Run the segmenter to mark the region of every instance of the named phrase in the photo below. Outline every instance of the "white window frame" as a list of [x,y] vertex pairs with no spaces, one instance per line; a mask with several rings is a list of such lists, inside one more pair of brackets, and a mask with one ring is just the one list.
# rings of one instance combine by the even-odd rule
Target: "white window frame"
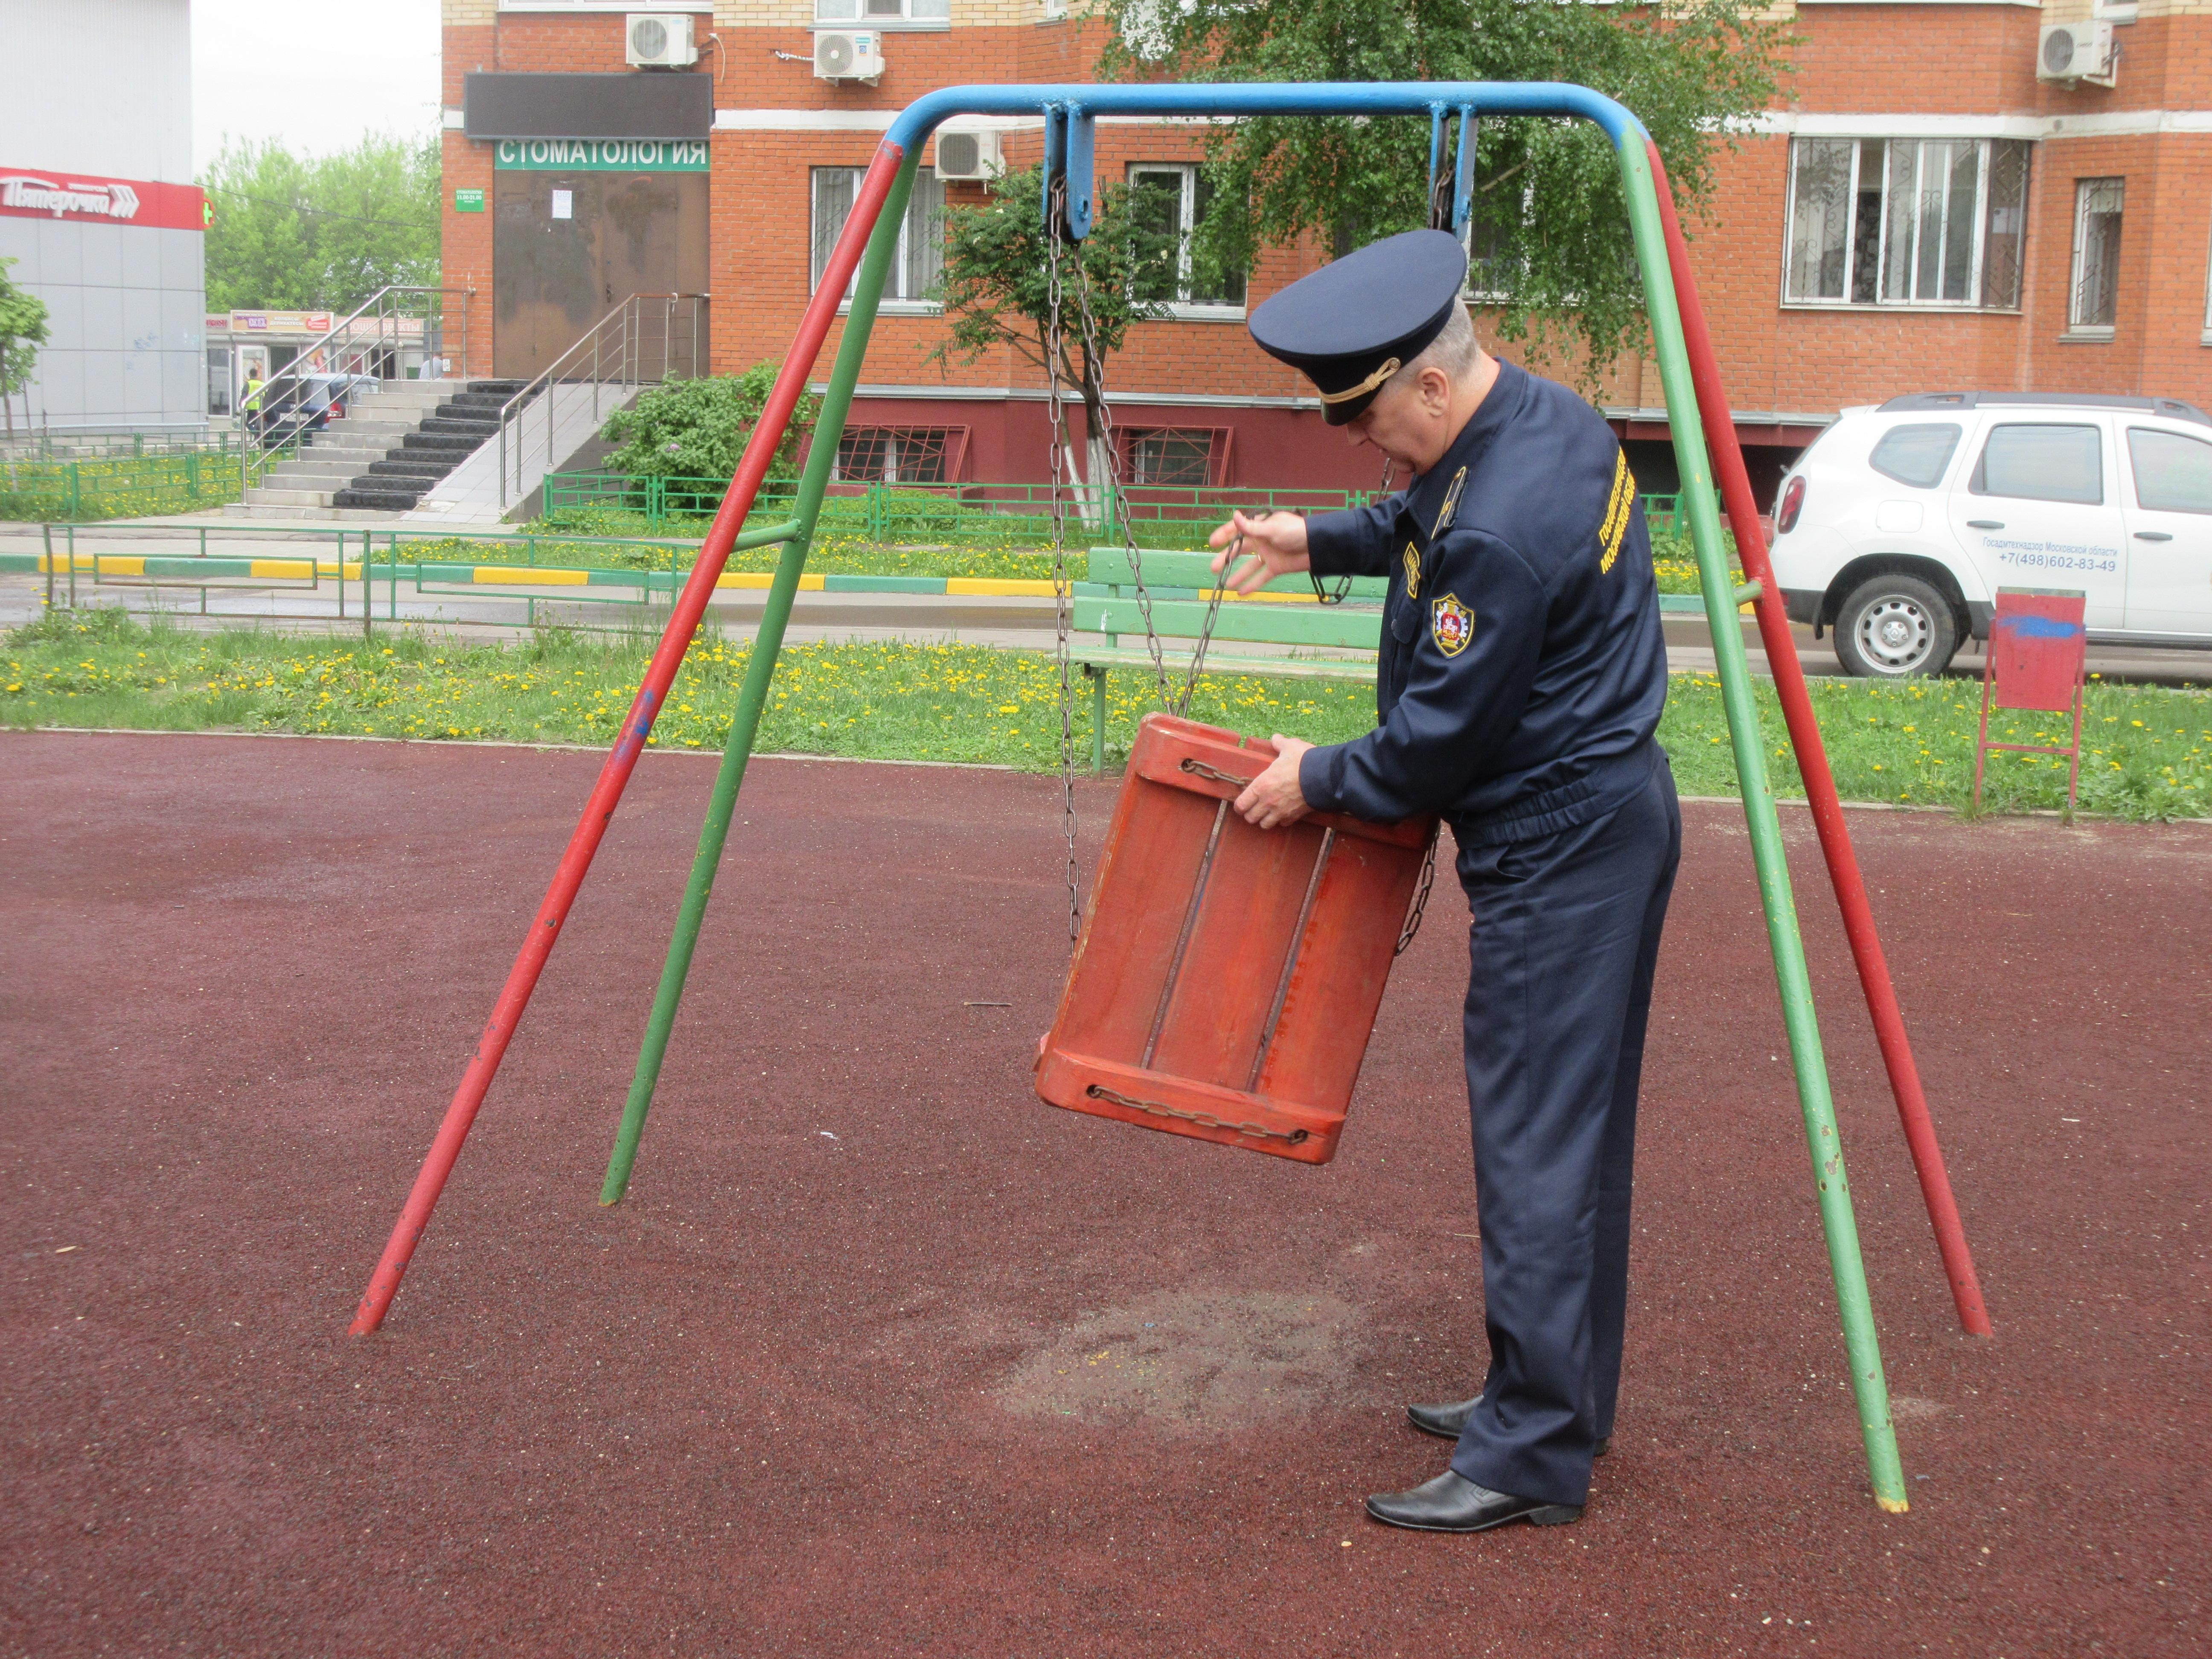
[[[907,295],[903,291],[907,282],[909,240],[932,213],[941,216],[944,210],[944,185],[935,179],[933,168],[918,168],[913,192],[900,228],[899,239],[878,311],[884,315],[931,315],[943,313],[941,300]],[[854,196],[866,167],[836,164],[811,167],[808,171],[810,239],[809,293],[819,286],[821,276],[817,259],[842,230],[843,221],[827,239],[821,234],[819,175],[841,173],[850,175]],[[859,276],[857,266],[839,303],[841,313],[849,308]],[[942,263],[940,256],[938,272],[941,280]],[[943,234],[940,217],[937,234]]]
[[[945,31],[951,28],[950,0],[814,0],[814,27],[838,29],[872,29],[883,33]],[[871,6],[888,8],[872,13]]]
[[[1176,173],[1180,175],[1180,186],[1176,285],[1179,296],[1189,295],[1192,275],[1192,240],[1195,228],[1195,195],[1200,167],[1197,163],[1163,161],[1139,161],[1128,163],[1124,180],[1133,193],[1139,173]],[[1207,321],[1243,321],[1247,314],[1247,305],[1206,302],[1180,297],[1166,302],[1170,317],[1177,320]],[[1250,276],[1246,275],[1248,300]]]
[[2208,243],[2208,252],[2205,315],[2199,343],[2212,347],[2212,243]]
[[[1791,137],[1785,184],[1780,303],[1786,309],[2021,315],[2026,297],[2027,276],[2023,256],[2020,300],[2010,305],[1990,305],[1982,301],[1989,231],[1989,197],[1998,137],[1900,132],[1891,133],[1798,135]],[[1905,186],[1917,202],[1930,143],[1975,143],[1978,149],[1972,223],[1975,227],[1967,284],[1972,299],[1886,299],[1881,296],[1891,246],[1893,181],[1888,179],[1897,143],[1912,143],[1915,178]],[[1850,146],[1850,175],[1845,195],[1853,217],[1845,226],[1845,264],[1843,297],[1795,297],[1790,291],[1799,194],[1798,173],[1802,145],[1811,143],[1848,143]],[[1856,286],[1857,252],[1854,230],[1866,143],[1881,144],[1884,175],[1874,258],[1876,300],[1863,302],[1849,297]],[[2034,158],[2031,149],[2027,190],[2019,210],[2024,216],[2033,185]],[[1948,214],[1943,216],[1944,234],[1948,236]],[[1910,280],[1917,289],[1917,270]]]
[[2113,294],[2114,321],[2102,324],[2080,320],[2090,199],[2094,188],[2109,184],[2118,186],[2121,198],[2117,215],[2124,234],[2125,215],[2125,174],[2076,178],[2068,301],[2066,332],[2059,337],[2064,341],[2096,343],[2111,342],[2116,336],[2118,293]]

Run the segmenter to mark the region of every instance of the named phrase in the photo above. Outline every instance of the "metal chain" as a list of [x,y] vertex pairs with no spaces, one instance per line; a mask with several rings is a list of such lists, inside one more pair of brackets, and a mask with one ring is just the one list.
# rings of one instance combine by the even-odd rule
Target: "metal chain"
[[1231,775],[1192,757],[1187,757],[1179,763],[1179,768],[1182,772],[1227,785],[1233,785],[1241,789],[1249,787],[1253,780]]
[[1128,1097],[1100,1084],[1091,1084],[1085,1090],[1086,1096],[1151,1115],[1186,1121],[1202,1127],[1231,1131],[1264,1139],[1279,1139],[1295,1146],[1310,1139],[1310,1132],[1304,1129],[1285,1132],[1248,1121],[1233,1123],[1206,1113],[1181,1109],[1159,1103]]
[[1428,842],[1422,871],[1408,915],[1401,927],[1401,933],[1394,951],[1394,957],[1402,954],[1411,945],[1420,929],[1433,884],[1437,851],[1441,827],[1432,829]]
[[1048,405],[1052,575],[1054,593],[1063,827],[1071,952],[1079,943],[1082,915],[1078,865],[1078,828],[1075,808],[1070,646],[1072,587],[1066,572],[1066,504],[1060,489],[1066,454],[1066,408],[1060,373],[1063,342],[1060,223],[1065,213],[1065,181],[1054,186],[1045,223],[1048,286],[1048,308],[1043,343],[1048,379]]
[[[1185,712],[1196,674],[1187,676],[1185,690],[1180,701],[1170,691],[1162,644],[1154,623],[1151,598],[1142,574],[1142,554],[1138,546],[1118,474],[1118,458],[1109,406],[1106,399],[1101,356],[1087,273],[1079,260],[1075,286],[1085,369],[1099,392],[1097,441],[1104,477],[1092,481],[1093,488],[1101,489],[1107,512],[1117,522],[1129,562],[1140,616],[1163,704],[1178,717]],[[1212,617],[1208,616],[1207,634],[1211,633]]]

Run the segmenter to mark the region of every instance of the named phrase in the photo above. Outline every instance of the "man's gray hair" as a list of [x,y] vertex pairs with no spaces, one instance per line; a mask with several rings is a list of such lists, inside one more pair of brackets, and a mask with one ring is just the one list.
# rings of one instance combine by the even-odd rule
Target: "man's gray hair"
[[1431,367],[1441,368],[1455,384],[1467,378],[1474,369],[1480,359],[1479,346],[1471,318],[1464,303],[1455,303],[1442,331],[1420,354],[1403,367],[1393,379],[1409,387],[1422,371]]

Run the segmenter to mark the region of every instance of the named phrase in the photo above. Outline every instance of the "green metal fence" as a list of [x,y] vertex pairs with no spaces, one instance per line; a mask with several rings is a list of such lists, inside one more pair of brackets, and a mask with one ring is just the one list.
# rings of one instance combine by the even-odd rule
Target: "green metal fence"
[[[876,484],[840,485],[823,502],[820,522],[826,534],[858,534],[875,541],[989,540],[1045,542],[1050,537],[1054,489],[1044,483],[971,483],[932,487]],[[1146,545],[1194,547],[1233,510],[1322,512],[1365,505],[1375,493],[1357,490],[1133,485],[1121,491],[1131,527]],[[710,520],[728,486],[724,479],[643,477],[595,472],[550,474],[544,482],[544,510],[550,517],[568,511],[612,511],[641,515],[656,528],[675,519]],[[1112,536],[1120,532],[1111,503],[1085,520],[1080,490],[1062,489],[1060,500],[1077,533]],[[752,515],[766,524],[790,517],[798,495],[795,485],[763,487]],[[1673,531],[1678,496],[1645,496],[1646,512],[1655,534]]]
[[227,447],[165,454],[119,455],[96,459],[0,461],[0,518],[65,522],[191,511],[243,499],[245,452]]

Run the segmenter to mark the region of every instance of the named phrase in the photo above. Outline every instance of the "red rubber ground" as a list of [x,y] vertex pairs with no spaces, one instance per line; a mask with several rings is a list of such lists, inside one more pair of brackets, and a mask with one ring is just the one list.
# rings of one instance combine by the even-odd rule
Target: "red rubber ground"
[[1999,1336],[1960,1337],[1802,812],[1790,825],[1899,1416],[1913,1512],[1885,1518],[1865,1482],[1739,810],[1693,805],[1648,1066],[1630,1353],[1618,1445],[1580,1526],[1456,1539],[1389,1532],[1361,1520],[1358,1498],[1438,1472],[1445,1451],[1404,1427],[1401,1402],[1468,1392],[1483,1359],[1457,1031],[1464,912],[1447,885],[1390,989],[1339,1160],[1319,1171],[1052,1110],[1030,1097],[1028,1066],[1065,965],[1054,784],[990,772],[764,761],[752,774],[629,1205],[593,1201],[712,769],[701,757],[647,759],[382,1336],[348,1339],[352,1307],[599,758],[592,754],[268,739],[12,735],[0,740],[0,1159],[11,1268],[0,1311],[0,1652],[55,1655],[2196,1654],[2206,1651],[2206,917],[2212,831],[1852,815]]

